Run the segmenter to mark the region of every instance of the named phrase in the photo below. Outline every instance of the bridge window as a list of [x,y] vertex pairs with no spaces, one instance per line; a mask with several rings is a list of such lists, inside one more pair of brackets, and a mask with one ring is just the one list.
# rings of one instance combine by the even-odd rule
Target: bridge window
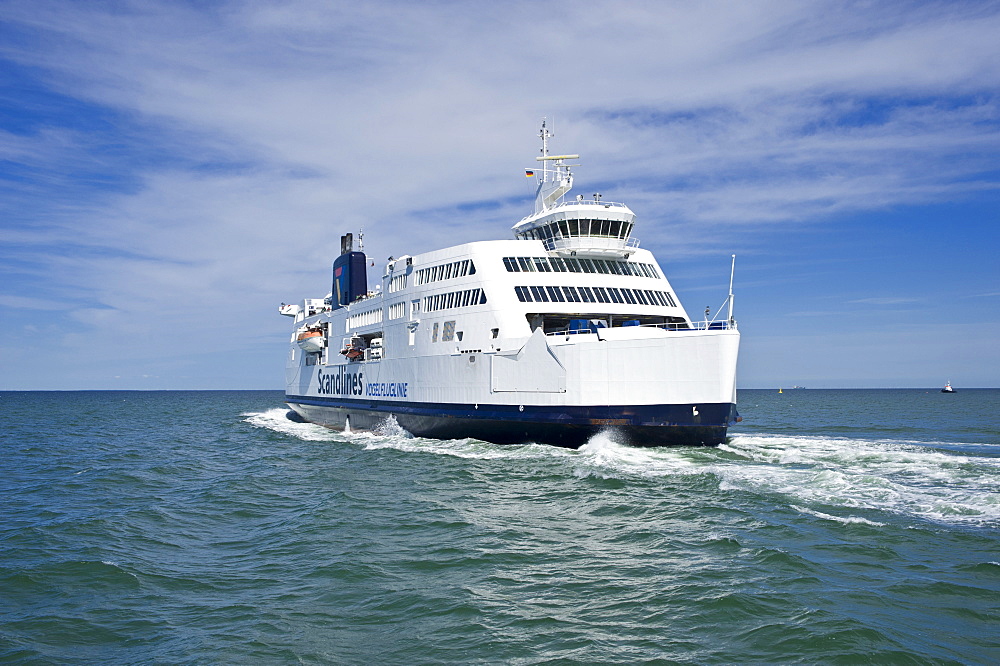
[[[660,279],[660,274],[653,265],[635,262],[571,257],[542,257],[502,257],[506,272],[564,272],[630,276]],[[473,267],[470,274],[475,272]]]
[[[559,302],[582,303],[609,303],[669,307],[678,307],[670,292],[661,291],[596,287],[568,286],[533,286],[514,286],[515,292],[520,302]],[[475,295],[471,303],[475,305]]]

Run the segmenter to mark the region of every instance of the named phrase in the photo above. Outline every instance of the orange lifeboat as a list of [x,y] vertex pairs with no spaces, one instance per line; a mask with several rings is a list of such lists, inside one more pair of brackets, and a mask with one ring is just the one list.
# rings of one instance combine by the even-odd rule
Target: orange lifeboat
[[302,331],[297,335],[296,340],[297,344],[302,350],[310,353],[314,353],[322,351],[324,340],[322,330],[318,328],[310,328]]
[[357,362],[363,360],[365,355],[365,344],[363,339],[359,337],[352,337],[349,341],[345,341],[345,347],[339,352],[346,357],[349,362]]

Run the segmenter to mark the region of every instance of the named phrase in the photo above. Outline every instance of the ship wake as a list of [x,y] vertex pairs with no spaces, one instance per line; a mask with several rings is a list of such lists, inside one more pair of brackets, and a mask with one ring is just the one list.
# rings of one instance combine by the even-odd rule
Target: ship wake
[[846,524],[865,524],[878,527],[893,516],[941,523],[974,526],[1000,526],[1000,496],[995,489],[995,480],[1000,474],[1000,458],[962,454],[921,445],[881,440],[808,436],[740,435],[717,448],[695,447],[636,448],[618,442],[612,431],[599,433],[577,450],[538,444],[498,445],[474,439],[439,440],[412,436],[391,419],[372,432],[339,433],[317,425],[289,420],[286,409],[274,409],[245,415],[247,423],[305,440],[351,443],[366,450],[393,449],[410,453],[499,462],[516,466],[519,461],[542,461],[554,473],[580,478],[617,479],[627,483],[662,485],[676,484],[684,478],[699,476],[722,493],[743,494],[748,501],[765,501],[814,518]]

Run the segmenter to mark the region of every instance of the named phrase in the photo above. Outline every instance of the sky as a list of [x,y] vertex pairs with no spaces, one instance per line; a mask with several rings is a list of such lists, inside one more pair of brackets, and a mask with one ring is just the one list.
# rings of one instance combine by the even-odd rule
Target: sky
[[531,211],[534,184],[522,171],[534,165],[542,117],[553,127],[552,153],[579,153],[575,192],[627,203],[637,214],[634,236],[656,256],[690,315],[720,307],[727,295],[731,255],[736,253],[735,312],[742,335],[738,383],[742,388],[807,387],[1000,387],[1000,2],[754,1],[560,2],[114,1],[0,0],[0,389],[280,389],[291,320],[276,314],[279,303],[326,296],[341,233],[364,229],[364,247],[380,272],[389,255],[416,254],[464,242],[511,237],[510,227]]

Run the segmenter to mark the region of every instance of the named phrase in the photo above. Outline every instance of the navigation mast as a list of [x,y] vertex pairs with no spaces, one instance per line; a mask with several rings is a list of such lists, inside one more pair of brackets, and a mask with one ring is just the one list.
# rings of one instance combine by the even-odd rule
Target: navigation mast
[[549,155],[548,140],[554,136],[548,129],[546,120],[544,117],[539,135],[542,141],[541,155],[535,160],[543,163],[542,174],[536,193],[534,213],[537,214],[549,209],[567,192],[572,188],[573,178],[570,167],[575,165],[564,164],[566,159],[579,159],[578,154],[566,155]]

